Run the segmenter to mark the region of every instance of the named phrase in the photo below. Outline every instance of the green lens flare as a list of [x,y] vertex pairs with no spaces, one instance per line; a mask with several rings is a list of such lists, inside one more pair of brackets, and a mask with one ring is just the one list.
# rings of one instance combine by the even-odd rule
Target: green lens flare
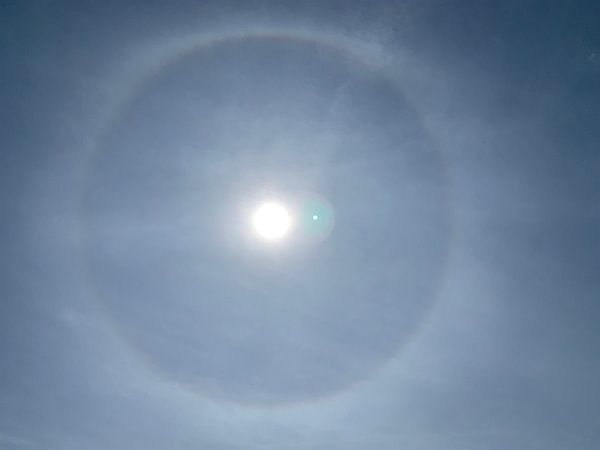
[[304,199],[300,211],[299,224],[303,233],[308,239],[321,240],[327,237],[330,233],[334,224],[334,212],[330,203],[320,195],[316,194]]

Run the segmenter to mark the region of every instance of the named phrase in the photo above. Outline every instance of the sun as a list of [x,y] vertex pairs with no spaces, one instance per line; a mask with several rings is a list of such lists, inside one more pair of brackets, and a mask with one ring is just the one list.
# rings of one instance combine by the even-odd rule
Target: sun
[[291,225],[291,219],[286,209],[280,204],[273,202],[267,202],[258,207],[253,216],[253,222],[256,232],[262,237],[269,240],[277,240],[286,235]]

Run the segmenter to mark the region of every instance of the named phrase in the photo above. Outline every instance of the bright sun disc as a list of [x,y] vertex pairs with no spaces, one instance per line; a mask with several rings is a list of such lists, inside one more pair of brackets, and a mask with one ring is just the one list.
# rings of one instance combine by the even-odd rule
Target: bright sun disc
[[288,230],[291,224],[290,216],[284,207],[275,203],[266,203],[258,208],[253,217],[254,226],[259,235],[267,239],[278,239],[284,236]]

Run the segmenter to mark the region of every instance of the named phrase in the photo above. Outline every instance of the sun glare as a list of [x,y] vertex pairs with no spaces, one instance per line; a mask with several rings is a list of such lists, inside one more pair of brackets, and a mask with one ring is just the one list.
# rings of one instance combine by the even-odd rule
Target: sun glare
[[291,224],[291,219],[286,209],[282,206],[276,203],[269,202],[261,205],[256,211],[253,217],[253,222],[255,229],[259,235],[266,239],[273,240],[282,238],[287,232]]

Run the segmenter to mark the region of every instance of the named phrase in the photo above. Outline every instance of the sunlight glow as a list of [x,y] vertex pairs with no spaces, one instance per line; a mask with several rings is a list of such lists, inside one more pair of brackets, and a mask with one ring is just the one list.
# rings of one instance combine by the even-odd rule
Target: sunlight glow
[[286,209],[277,203],[269,202],[261,205],[256,211],[253,217],[253,222],[255,229],[261,237],[271,240],[281,239],[287,232],[291,224],[291,219]]

